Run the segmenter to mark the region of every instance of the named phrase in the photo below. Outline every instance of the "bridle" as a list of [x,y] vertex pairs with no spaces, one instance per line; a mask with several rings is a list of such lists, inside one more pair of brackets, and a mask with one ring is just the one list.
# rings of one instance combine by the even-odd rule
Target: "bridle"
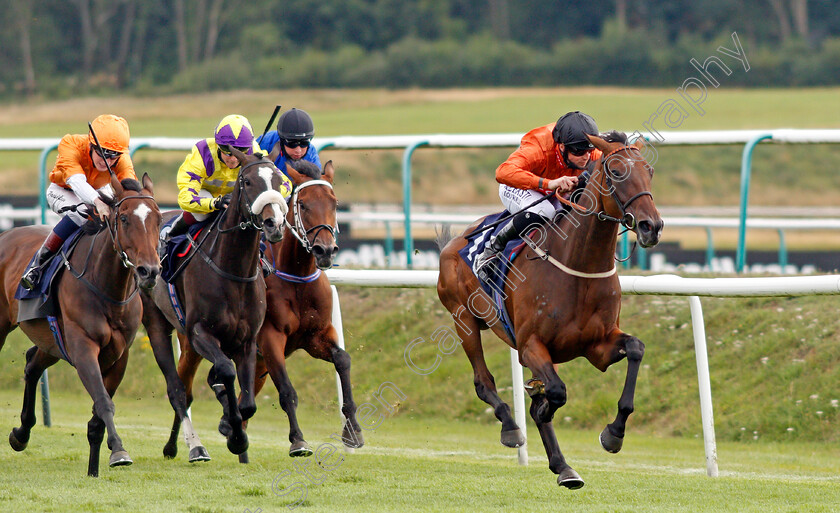
[[316,232],[312,238],[313,242],[317,237],[321,230],[326,230],[336,239],[339,232],[338,226],[332,226],[324,224],[319,224],[308,229],[304,226],[299,205],[299,194],[302,189],[316,185],[326,186],[332,191],[333,185],[329,182],[325,180],[311,180],[298,185],[295,189],[292,195],[290,202],[292,206],[292,215],[294,222],[294,226],[285,219],[284,222],[292,234],[301,244],[308,253],[311,253],[314,245],[309,239],[309,233]]
[[[244,199],[247,214],[240,210],[240,214],[246,219],[235,226],[227,229],[218,228],[218,233],[225,233],[237,229],[244,230],[248,229],[263,230],[263,221],[261,217],[253,212],[252,208],[253,202],[246,191],[244,183],[244,171],[249,168],[256,165],[265,164],[271,165],[278,172],[274,164],[266,160],[256,160],[241,167],[237,180],[236,189],[239,193],[240,205]],[[223,217],[227,215],[229,209],[226,208],[222,214],[217,217],[220,225]]]
[[[119,208],[122,203],[130,199],[150,199],[154,201],[154,197],[147,195],[136,195],[132,196],[127,196],[123,198],[110,207],[114,215],[107,217],[105,221],[107,230],[111,238],[114,248],[123,266],[129,269],[136,268],[136,265],[132,262],[123,248],[120,237],[120,233],[117,228],[117,221],[116,219],[119,214]],[[135,287],[132,293],[124,300],[116,300],[106,295],[96,286],[83,276],[87,273],[87,265],[90,260],[97,234],[94,237],[94,242],[91,243],[84,261],[85,263],[81,272],[77,272],[73,267],[65,253],[60,253],[65,265],[70,273],[81,282],[98,297],[110,303],[120,306],[129,303],[139,291],[135,277]]]
[[[625,227],[626,230],[633,230],[636,226],[636,220],[633,214],[627,211],[628,207],[636,200],[644,196],[649,196],[653,199],[652,193],[647,190],[638,192],[624,202],[619,198],[611,177],[612,173],[608,166],[610,158],[619,152],[626,151],[637,151],[641,158],[641,151],[634,146],[624,145],[613,150],[601,159],[603,163],[602,168],[606,189],[610,192],[610,196],[618,207],[621,213],[620,219],[609,215],[603,211],[595,212],[596,218],[602,221],[614,222]],[[557,195],[558,200],[562,203],[588,214],[592,213],[588,208]],[[603,192],[604,187],[600,185],[599,189]],[[645,166],[649,168],[649,164],[645,163]],[[644,163],[644,158],[639,159]],[[630,160],[636,160],[634,157]]]

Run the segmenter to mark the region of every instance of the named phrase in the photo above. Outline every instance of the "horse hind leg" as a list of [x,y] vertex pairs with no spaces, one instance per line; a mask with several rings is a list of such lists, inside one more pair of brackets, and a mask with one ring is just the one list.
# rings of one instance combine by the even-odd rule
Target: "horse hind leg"
[[183,386],[185,403],[183,413],[176,411],[169,439],[164,449],[164,455],[170,448],[173,458],[177,450],[177,439],[180,426],[183,424],[184,438],[188,448],[188,462],[193,463],[207,461],[211,459],[207,450],[203,445],[191,422],[191,419],[185,410],[192,404],[193,398],[192,389],[195,375],[202,358],[191,349],[183,335],[177,334],[182,348],[175,380]]
[[577,489],[584,486],[584,482],[578,474],[566,461],[560,449],[552,423],[552,419],[557,409],[563,406],[567,400],[566,386],[555,372],[549,352],[543,343],[538,338],[533,337],[528,339],[527,344],[523,345],[520,352],[523,363],[534,373],[536,379],[532,380],[532,387],[529,391],[532,400],[530,409],[530,413],[537,426],[545,450],[549,461],[549,467],[552,472],[558,475],[557,480],[558,485],[571,489]]
[[471,364],[474,374],[474,384],[477,396],[493,408],[495,417],[502,423],[500,442],[504,445],[513,448],[520,447],[525,444],[525,437],[513,418],[510,408],[499,396],[496,387],[494,378],[487,367],[483,352],[478,324],[475,319],[471,317],[466,319],[462,317],[456,324],[456,331],[460,339],[464,350]]
[[38,383],[44,371],[59,360],[40,350],[37,346],[33,346],[26,353],[26,363],[24,372],[25,386],[23,405],[21,413],[21,427],[13,428],[9,436],[9,442],[14,451],[22,451],[27,447],[32,427],[36,424],[35,403]]
[[617,344],[613,357],[614,361],[618,361],[626,356],[628,363],[624,387],[618,402],[618,410],[615,420],[604,428],[599,437],[600,443],[605,450],[611,453],[616,453],[620,451],[623,445],[623,439],[625,434],[626,422],[629,416],[634,410],[634,401],[635,389],[639,370],[644,353],[644,344],[636,337],[624,335],[623,344]]

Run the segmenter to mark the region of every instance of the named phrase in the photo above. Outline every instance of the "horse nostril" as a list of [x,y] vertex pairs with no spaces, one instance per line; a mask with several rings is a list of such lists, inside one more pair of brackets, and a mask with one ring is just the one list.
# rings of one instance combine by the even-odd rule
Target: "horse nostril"
[[149,270],[144,266],[140,266],[136,269],[138,274],[141,278],[145,279],[147,278],[149,274]]
[[334,245],[332,250],[332,254],[334,255],[338,253],[339,247],[336,245]]
[[640,221],[638,224],[638,231],[642,233],[651,233],[653,230],[652,224],[648,221]]
[[274,218],[264,219],[264,226],[270,229],[274,229],[276,225]]
[[319,245],[315,245],[312,249],[313,254],[317,257],[321,257],[325,254],[325,250],[323,246]]

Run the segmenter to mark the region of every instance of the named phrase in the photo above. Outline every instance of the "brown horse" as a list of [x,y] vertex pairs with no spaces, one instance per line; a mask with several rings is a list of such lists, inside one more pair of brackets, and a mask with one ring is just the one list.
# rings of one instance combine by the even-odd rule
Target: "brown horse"
[[[236,404],[235,382],[237,377],[243,394],[237,408],[229,408],[227,421],[233,428],[227,439],[227,447],[234,455],[247,451],[248,439],[242,427],[243,419],[249,418],[257,411],[253,393],[257,335],[265,316],[265,284],[258,264],[260,235],[271,241],[281,240],[283,217],[287,209],[285,200],[279,190],[281,180],[275,165],[261,154],[245,155],[234,148],[233,152],[242,164],[229,204],[196,238],[188,261],[174,264],[185,266],[176,279],[171,293],[176,297],[183,313],[182,320],[171,303],[169,285],[160,278],[152,291],[143,293],[143,319],[156,360],[167,382],[167,393],[175,414],[172,430],[173,440],[183,422],[191,462],[208,460],[209,456],[194,431],[186,410],[192,400],[175,368],[171,337],[173,328],[186,335],[191,349],[213,364],[207,381],[222,403]],[[177,444],[172,441],[164,447],[164,455],[169,458],[176,456]]]
[[[35,400],[37,383],[44,370],[63,358],[74,365],[83,384],[93,400],[93,416],[88,425],[87,435],[90,448],[88,475],[98,477],[100,448],[106,427],[108,433],[107,444],[111,451],[109,466],[130,465],[132,461],[115,429],[113,396],[123,377],[128,359],[129,349],[141,320],[142,306],[137,289],[152,287],[161,270],[157,250],[161,213],[153,197],[153,183],[145,174],[141,184],[135,180],[125,180],[121,183],[112,175],[111,185],[115,192],[115,199],[102,199],[111,206],[111,214],[105,225],[107,229],[82,236],[66,264],[67,270],[54,290],[61,311],[56,318],[63,347],[56,344],[48,319],[33,319],[20,322],[19,326],[35,345],[26,352],[24,401],[21,416],[21,426],[10,433],[9,442],[16,451],[25,450],[35,421]],[[18,326],[19,301],[14,297],[21,276],[31,257],[51,230],[44,226],[27,226],[0,233],[0,279],[5,287],[0,298],[0,348],[10,332]]]
[[[350,356],[338,346],[338,334],[331,321],[332,297],[329,281],[322,270],[330,268],[338,249],[336,245],[336,214],[337,200],[333,190],[334,168],[331,161],[325,165],[323,173],[313,164],[301,160],[295,168],[287,167],[287,173],[295,185],[286,220],[286,234],[281,242],[270,244],[267,254],[276,268],[274,273],[266,278],[267,294],[266,319],[258,335],[257,379],[254,394],[258,394],[270,374],[279,393],[279,402],[289,418],[290,456],[310,456],[313,452],[303,436],[296,418],[297,395],[286,370],[286,358],[299,349],[303,349],[312,356],[333,363],[340,379],[343,399],[342,412],[346,419],[341,440],[349,447],[357,448],[363,446],[363,437],[355,415],[356,410],[350,382]],[[189,392],[200,358],[188,346],[182,343],[182,353],[179,370]],[[248,462],[247,452],[240,455],[240,462]]]
[[618,452],[622,444],[627,417],[632,413],[636,379],[645,347],[639,339],[621,331],[618,327],[621,291],[614,260],[619,223],[633,230],[641,247],[651,247],[658,243],[663,223],[649,192],[653,171],[641,155],[642,141],[627,146],[625,135],[613,132],[607,140],[592,136],[590,140],[606,156],[598,161],[580,198],[587,206],[550,221],[527,240],[529,246],[517,259],[503,289],[504,304],[510,317],[515,341],[506,334],[492,306],[493,302],[481,288],[471,269],[459,255],[475,225],[448,243],[441,253],[438,287],[439,298],[456,320],[456,331],[473,368],[477,396],[491,405],[502,424],[501,443],[516,448],[524,443],[524,437],[511,416],[510,409],[498,396],[493,378],[484,360],[480,331],[488,328],[518,352],[520,363],[534,374],[528,388],[532,401],[530,412],[537,426],[553,472],[558,474],[558,484],[573,489],[583,486],[583,480],[566,462],[559,448],[551,422],[555,411],[566,402],[566,387],[556,373],[554,365],[584,356],[601,372],[626,357],[628,361],[625,385],[618,403],[618,417],[601,432],[600,442],[608,452]]

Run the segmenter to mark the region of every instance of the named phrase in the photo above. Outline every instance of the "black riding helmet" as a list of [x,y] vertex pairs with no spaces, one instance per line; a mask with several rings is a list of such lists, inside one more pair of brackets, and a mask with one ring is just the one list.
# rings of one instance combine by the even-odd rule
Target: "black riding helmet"
[[311,140],[314,134],[314,125],[312,120],[308,113],[302,110],[293,108],[280,116],[277,126],[277,131],[280,138],[285,141],[304,140]]
[[579,111],[574,111],[566,114],[559,118],[552,132],[553,137],[556,143],[565,145],[562,155],[565,166],[572,169],[584,169],[568,160],[569,151],[576,152],[581,152],[593,149],[594,146],[585,135],[598,135],[598,128],[593,118]]
[[585,134],[594,135],[598,135],[598,128],[593,118],[586,114],[579,111],[574,111],[566,114],[559,118],[552,132],[553,137],[556,142],[574,150],[592,149],[594,147]]

